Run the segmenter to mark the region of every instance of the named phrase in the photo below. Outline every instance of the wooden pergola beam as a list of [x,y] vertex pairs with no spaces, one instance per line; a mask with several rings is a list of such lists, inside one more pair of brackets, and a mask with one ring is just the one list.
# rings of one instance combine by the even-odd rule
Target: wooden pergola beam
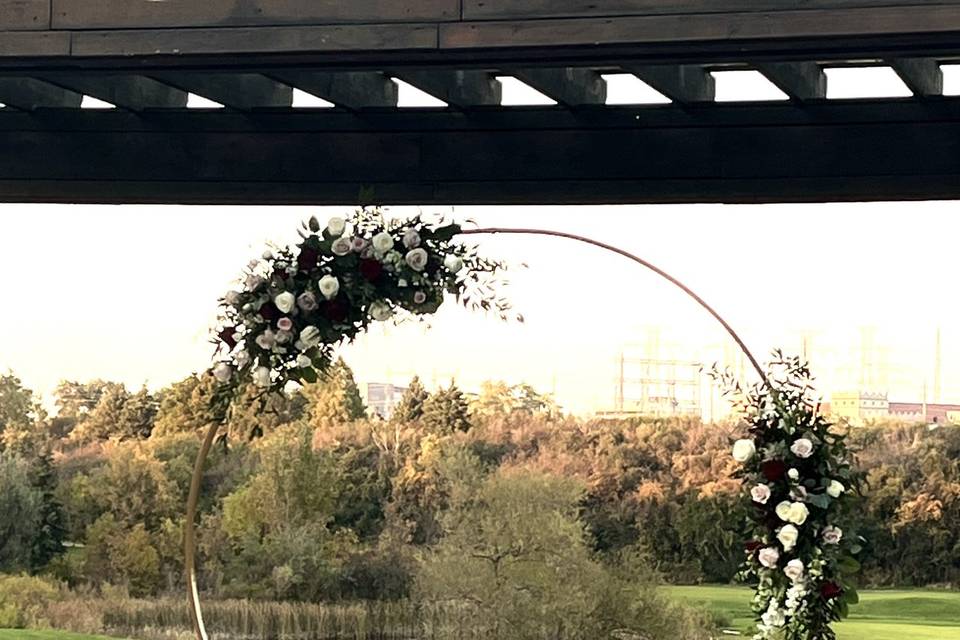
[[647,84],[674,102],[680,104],[689,104],[713,102],[716,94],[716,86],[715,79],[706,69],[698,65],[623,65],[624,70],[635,75]]
[[775,85],[792,99],[801,102],[826,99],[827,95],[827,77],[822,67],[814,62],[781,62],[777,63],[760,63],[756,65],[758,70]]
[[942,96],[944,79],[942,70],[937,60],[928,58],[897,58],[890,60],[890,65],[911,91],[918,97]]
[[526,68],[524,69],[511,69],[509,73],[562,105],[569,107],[604,104],[606,100],[607,90],[606,82],[598,72],[588,68]]
[[73,72],[69,73],[45,73],[40,77],[45,81],[72,91],[93,97],[121,108],[136,111],[157,108],[182,108],[187,105],[188,93],[144,76],[124,75],[93,75]]
[[395,108],[398,103],[398,89],[395,83],[386,75],[378,71],[342,72],[308,71],[293,69],[269,73],[270,77],[328,101],[339,107],[355,111],[370,108]]
[[243,110],[270,107],[290,107],[292,103],[292,87],[280,83],[260,74],[246,73],[227,74],[223,73],[205,73],[184,71],[154,73],[150,74],[153,79],[181,90],[199,95],[234,109]]
[[493,106],[501,104],[502,86],[493,74],[483,70],[464,70],[452,71],[439,69],[429,70],[395,71],[392,75],[418,88],[456,108],[467,108],[477,106]]
[[83,95],[33,78],[15,77],[0,77],[0,103],[10,107],[26,111],[31,111],[42,108],[73,108],[77,109],[81,106]]

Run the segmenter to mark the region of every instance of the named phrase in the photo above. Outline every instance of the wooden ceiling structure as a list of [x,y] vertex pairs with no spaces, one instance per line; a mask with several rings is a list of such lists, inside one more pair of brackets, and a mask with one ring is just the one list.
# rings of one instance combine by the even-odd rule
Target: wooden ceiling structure
[[[844,201],[960,198],[960,99],[943,95],[942,65],[960,60],[960,0],[0,0],[0,127],[0,202],[257,204],[347,204],[368,200],[392,204],[490,204]],[[826,68],[861,65],[889,65],[914,94],[907,99],[827,100]],[[717,103],[714,71],[757,70],[790,97],[782,102]],[[661,105],[608,105],[605,73],[632,73],[672,101]],[[501,76],[513,76],[555,100],[556,106],[518,107],[502,105]],[[445,108],[400,108],[396,77],[446,102]],[[294,88],[331,102],[334,108],[294,108]],[[187,109],[188,93],[222,103],[223,109]],[[108,102],[116,109],[81,109],[84,95]]]

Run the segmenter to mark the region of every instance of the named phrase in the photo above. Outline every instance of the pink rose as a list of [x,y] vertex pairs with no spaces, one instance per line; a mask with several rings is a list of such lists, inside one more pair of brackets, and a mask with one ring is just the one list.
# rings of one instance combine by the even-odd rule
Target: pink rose
[[293,327],[293,323],[291,319],[287,317],[282,317],[277,322],[277,327],[282,331],[287,332],[291,331]]

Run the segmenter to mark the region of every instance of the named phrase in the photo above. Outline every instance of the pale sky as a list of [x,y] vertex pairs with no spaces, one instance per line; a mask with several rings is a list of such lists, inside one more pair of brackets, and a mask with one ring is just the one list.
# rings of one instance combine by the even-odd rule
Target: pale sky
[[[960,301],[956,293],[957,203],[925,203],[731,206],[501,207],[426,208],[458,219],[473,218],[483,226],[535,226],[584,234],[639,254],[687,282],[732,322],[759,358],[777,346],[798,354],[805,339],[823,393],[861,388],[889,392],[894,400],[933,399],[935,334],[941,328],[942,400],[960,402]],[[321,219],[350,212],[344,208],[10,205],[0,205],[0,269],[6,276],[5,296],[0,307],[0,370],[11,369],[48,401],[59,380],[104,378],[156,389],[207,367],[212,350],[207,338],[218,300],[250,259],[261,255],[266,242],[294,242],[297,223],[315,213]],[[526,382],[555,395],[564,408],[580,413],[613,408],[620,354],[735,364],[729,342],[707,313],[641,267],[597,249],[554,238],[486,237],[478,240],[485,254],[514,264],[507,293],[528,321],[523,325],[506,324],[447,305],[430,326],[379,327],[342,352],[361,381],[404,383],[416,373],[431,387],[455,378],[464,389],[476,390],[484,379]],[[828,70],[830,98],[903,95],[905,88],[889,68]],[[718,73],[718,100],[777,99],[784,96],[754,71]],[[664,99],[633,77],[610,77],[610,102],[658,102]],[[538,103],[543,97],[505,78],[504,104]],[[945,66],[946,94],[960,93],[958,66]],[[430,102],[409,87],[401,86],[401,105],[422,106]],[[410,215],[415,209],[393,208],[392,215]],[[651,353],[653,334],[659,335],[659,352]]]
[[[528,207],[475,207],[426,209],[484,225],[541,227],[576,232],[634,251],[684,280],[723,313],[760,357],[778,345],[797,353],[802,332],[810,335],[813,359],[825,386],[855,387],[859,371],[843,373],[843,364],[859,364],[860,326],[876,327],[875,342],[886,349],[886,361],[867,386],[888,385],[896,398],[919,400],[925,375],[932,383],[934,330],[942,326],[945,400],[960,400],[960,330],[955,330],[960,304],[955,287],[956,203],[925,203],[731,206]],[[49,394],[60,379],[104,378],[157,388],[207,366],[211,352],[207,333],[219,299],[249,259],[259,256],[266,241],[295,242],[297,223],[312,214],[325,218],[349,209],[319,208],[6,205],[0,208],[0,267],[8,280],[0,320],[0,368],[10,368],[39,393]],[[612,407],[618,355],[626,344],[644,342],[647,326],[663,326],[663,356],[721,358],[723,336],[704,311],[640,267],[594,248],[555,238],[487,237],[478,240],[485,254],[513,263],[507,293],[528,322],[510,325],[448,305],[435,317],[430,329],[416,325],[378,328],[343,353],[362,381],[404,382],[416,372],[430,385],[454,377],[469,390],[487,378],[528,383],[555,394],[565,407],[580,412]],[[393,215],[412,214],[412,209],[394,208]]]

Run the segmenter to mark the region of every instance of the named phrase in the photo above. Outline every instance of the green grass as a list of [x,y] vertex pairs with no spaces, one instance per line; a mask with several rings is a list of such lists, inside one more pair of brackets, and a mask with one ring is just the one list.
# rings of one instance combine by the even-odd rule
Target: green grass
[[[960,640],[960,593],[930,590],[861,591],[861,603],[851,608],[850,618],[836,626],[839,640]],[[739,587],[720,586],[700,586],[696,587],[670,587],[666,589],[674,597],[721,612],[733,619],[733,628],[744,632],[751,628],[753,623],[750,608],[751,590]]]
[[48,631],[13,629],[0,629],[0,640],[117,640],[114,638],[108,638],[104,636],[95,635],[79,634],[61,631]]

